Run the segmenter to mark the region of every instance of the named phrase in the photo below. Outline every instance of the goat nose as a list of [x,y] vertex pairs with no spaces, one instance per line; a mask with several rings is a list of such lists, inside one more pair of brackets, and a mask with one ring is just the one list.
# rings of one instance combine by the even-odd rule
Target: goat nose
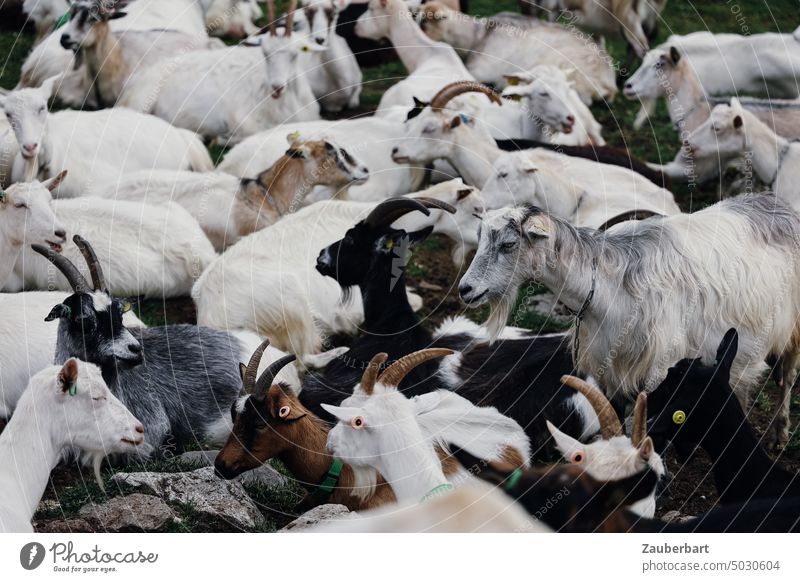
[[139,344],[131,344],[129,347],[129,351],[134,354],[140,354],[142,351],[142,346]]
[[629,81],[624,84],[624,89],[628,89],[628,90],[632,88],[632,83]]
[[462,298],[468,295],[473,291],[473,287],[469,284],[463,282],[458,285],[459,294]]
[[54,231],[55,236],[61,239],[65,240],[66,238],[66,231],[63,229],[59,229]]
[[139,434],[144,434],[145,430],[143,425],[139,424],[137,424],[134,428],[135,432]]
[[319,38],[315,38],[315,42],[319,45],[323,45],[325,42],[325,38],[321,38],[317,37]]
[[573,115],[568,115],[566,118],[567,122],[571,124],[575,123],[575,119]]
[[396,156],[399,151],[399,147],[395,146],[395,148],[394,146],[391,153],[394,157],[395,154]]

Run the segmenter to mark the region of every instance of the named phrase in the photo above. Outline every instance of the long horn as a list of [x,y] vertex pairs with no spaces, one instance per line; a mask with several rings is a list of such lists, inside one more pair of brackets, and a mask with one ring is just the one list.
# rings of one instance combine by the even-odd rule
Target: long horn
[[407,355],[397,360],[387,368],[378,378],[378,382],[388,386],[398,386],[403,379],[412,369],[429,360],[446,356],[454,354],[454,351],[446,348],[430,348],[417,351]]
[[73,236],[73,240],[83,256],[89,268],[93,285],[95,291],[102,291],[108,293],[108,287],[105,280],[102,269],[97,256],[90,243],[77,234]]
[[68,259],[62,255],[56,253],[49,248],[38,244],[31,244],[33,250],[43,256],[58,268],[58,269],[66,278],[75,293],[90,293],[92,290],[84,277],[73,263]]
[[634,415],[631,436],[631,440],[633,445],[638,448],[640,445],[646,438],[647,412],[647,396],[645,392],[642,392],[638,395],[634,410]]
[[275,361],[266,369],[256,383],[254,394],[261,396],[266,394],[273,382],[276,375],[287,365],[295,360],[296,360],[296,355],[292,354]]
[[243,391],[248,394],[253,393],[256,385],[258,368],[264,352],[270,343],[270,339],[265,339],[256,349],[251,356],[244,373],[243,378]]
[[362,389],[366,395],[372,395],[375,384],[381,367],[388,358],[388,354],[383,352],[374,355],[373,357],[362,375],[361,384]]
[[500,95],[490,88],[483,84],[472,81],[458,81],[449,84],[442,88],[432,99],[430,105],[433,111],[440,111],[454,98],[462,94],[472,92],[484,93],[490,100],[499,105],[502,105],[502,99]]
[[287,11],[287,15],[284,35],[287,37],[291,36],[292,32],[294,15],[295,9],[296,11],[297,0],[291,0]]
[[565,374],[561,379],[562,383],[574,389],[584,395],[593,407],[598,417],[601,429],[601,435],[603,439],[607,440],[615,436],[624,436],[623,429],[618,417],[612,406],[605,396],[596,388],[579,378]]
[[267,0],[268,18],[268,25],[269,31],[272,36],[277,36],[277,28],[276,13],[274,4],[274,0]]
[[398,196],[384,201],[376,206],[364,221],[366,225],[372,227],[387,226],[404,215],[416,210],[421,212],[429,217],[430,213],[429,208],[438,208],[447,211],[451,213],[455,213],[455,209],[450,205],[440,201],[424,197],[416,198]]

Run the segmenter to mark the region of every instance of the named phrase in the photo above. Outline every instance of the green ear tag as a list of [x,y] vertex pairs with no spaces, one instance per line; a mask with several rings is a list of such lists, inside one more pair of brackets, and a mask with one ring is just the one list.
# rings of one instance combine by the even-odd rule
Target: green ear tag
[[64,26],[70,19],[70,12],[69,10],[61,16],[57,21],[54,29],[56,30]]
[[68,392],[70,396],[75,396],[77,392],[77,384],[73,384],[69,389]]
[[0,203],[4,203],[5,201],[6,194],[4,191],[0,190]]

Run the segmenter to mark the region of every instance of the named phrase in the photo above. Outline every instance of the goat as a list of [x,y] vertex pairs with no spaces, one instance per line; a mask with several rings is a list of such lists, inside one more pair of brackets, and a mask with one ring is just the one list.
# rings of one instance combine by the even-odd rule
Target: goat
[[37,182],[14,184],[6,190],[0,190],[0,266],[0,290],[10,284],[13,277],[15,264],[25,245],[34,242],[47,245],[55,252],[61,252],[67,237],[66,227],[55,217],[51,206],[52,198],[50,193],[56,188],[67,172],[63,172],[56,177],[41,183]]
[[657,485],[654,471],[646,470],[627,478],[614,481],[598,481],[575,466],[541,469],[517,470],[512,467],[483,461],[463,451],[454,451],[453,455],[473,474],[493,484],[503,485],[507,494],[518,501],[530,514],[557,532],[577,533],[600,532],[661,533],[785,533],[800,531],[800,498],[772,499],[759,499],[714,509],[701,515],[680,523],[666,523],[660,520],[644,518],[624,507],[645,497]]
[[[319,106],[307,80],[300,69],[301,55],[305,40],[292,35],[295,0],[291,1],[284,31],[279,37],[273,0],[268,1],[270,20],[269,34],[257,37],[260,47],[234,47],[218,50],[195,51],[162,61],[141,70],[132,78],[120,100],[120,104],[136,110],[154,114],[179,127],[190,129],[208,138],[214,138],[229,143],[235,143],[264,129],[281,123],[319,119]],[[268,94],[271,99],[262,99],[263,94]]]
[[800,497],[800,476],[783,468],[769,457],[754,433],[730,385],[731,368],[738,350],[738,333],[732,328],[725,335],[718,348],[714,365],[706,365],[699,359],[682,359],[668,370],[666,377],[650,395],[649,417],[653,418],[649,431],[658,446],[662,446],[667,439],[676,445],[697,444],[710,454],[715,483],[722,504],[742,502],[757,498]]
[[366,467],[376,469],[391,486],[399,502],[425,500],[452,488],[455,478],[447,480],[433,446],[446,450],[447,442],[442,438],[445,434],[456,446],[470,448],[480,457],[489,460],[501,460],[516,466],[527,466],[530,455],[529,439],[517,423],[492,408],[478,408],[465,399],[449,391],[437,391],[409,400],[398,389],[399,384],[412,369],[429,360],[452,354],[452,350],[432,348],[407,354],[378,373],[388,357],[384,352],[372,358],[352,396],[343,400],[341,406],[321,405],[340,422],[328,434],[328,447],[335,456],[355,467]]
[[503,88],[506,84],[505,74],[516,74],[542,64],[575,68],[575,87],[583,103],[588,104],[597,100],[613,100],[617,91],[614,71],[609,58],[593,40],[575,34],[567,28],[558,24],[545,24],[526,18],[502,13],[488,19],[471,17],[449,9],[440,2],[427,2],[421,13],[421,28],[431,39],[448,43],[465,56],[466,69],[479,81]]
[[[144,424],[148,433],[148,453],[162,454],[171,449],[181,450],[188,444],[206,439],[212,442],[222,442],[230,430],[228,410],[241,389],[237,364],[260,343],[260,339],[249,333],[229,333],[188,325],[127,329],[122,321],[123,302],[109,294],[102,268],[90,244],[76,234],[74,241],[86,259],[92,279],[91,286],[74,264],[64,257],[42,246],[34,245],[34,250],[41,254],[66,276],[75,292],[53,308],[45,320],[59,322],[55,358],[56,364],[77,356],[99,366],[111,390]],[[294,386],[298,385],[296,370],[284,371],[284,380]],[[285,354],[272,348],[265,364]]]
[[[600,422],[602,439],[585,444],[565,434],[548,422],[548,428],[554,439],[560,453],[570,462],[579,465],[594,478],[600,480],[613,480],[631,476],[640,472],[649,467],[660,480],[666,473],[666,468],[659,454],[655,452],[653,440],[647,434],[647,395],[641,392],[637,397],[630,439],[624,435],[623,428],[611,404],[597,388],[576,377],[566,376],[562,380],[565,384],[582,393],[593,406]],[[653,517],[656,507],[655,488],[652,494],[630,506],[631,511],[644,517]]]
[[[286,217],[271,227],[252,234],[230,247],[204,271],[192,290],[200,324],[222,329],[233,328],[249,329],[273,340],[274,345],[302,356],[321,350],[324,334],[355,333],[364,317],[358,289],[349,296],[343,295],[337,284],[314,270],[314,262],[321,249],[343,237],[348,229],[376,207],[374,203],[326,201],[316,203]],[[434,198],[456,208],[455,216],[435,208],[422,221],[406,217],[400,221],[413,220],[412,228],[419,229],[429,225],[454,240],[453,259],[458,266],[477,242],[476,227],[479,220],[474,214],[483,210],[482,202],[475,190],[456,180],[422,191],[418,196]],[[250,292],[254,287],[260,290],[256,297]],[[416,298],[418,308],[422,301]]]
[[[9,187],[12,183],[11,177],[13,169],[13,163],[19,151],[19,148],[12,128],[5,115],[0,115],[0,188]],[[8,93],[0,89],[0,98]]]
[[326,186],[337,190],[339,198],[346,198],[349,186],[362,184],[370,177],[368,168],[331,140],[301,140],[291,133],[288,137],[289,149],[269,168],[259,173],[255,179],[240,179],[222,172],[203,173],[164,171],[145,171],[128,174],[116,183],[97,188],[117,200],[140,200],[150,204],[160,205],[174,201],[186,208],[197,220],[218,251],[222,251],[243,237],[274,223],[301,205],[306,195],[316,186]]
[[[56,346],[57,330],[51,325],[44,321],[44,316],[49,313],[53,305],[63,302],[69,294],[65,292],[44,292],[0,293],[0,351],[3,355],[3,364],[0,368],[0,425],[11,416],[31,377],[52,364]],[[131,309],[123,314],[123,321],[126,327],[145,327]]]
[[144,441],[144,427],[109,390],[97,366],[69,358],[63,365],[49,367],[34,375],[20,401],[15,413],[0,436],[0,485],[3,491],[3,498],[0,502],[0,532],[32,532],[31,519],[48,484],[50,473],[58,463],[66,447],[76,447],[95,457],[96,474],[103,456],[116,453],[133,454],[142,446]]
[[491,176],[483,185],[482,192],[487,208],[494,209],[526,203],[541,207],[554,215],[564,218],[576,225],[598,228],[614,217],[632,210],[648,211],[660,215],[673,215],[681,213],[672,193],[655,185],[637,173],[616,165],[601,164],[581,158],[567,156],[542,149],[501,154],[495,159]]
[[[448,161],[468,183],[481,188],[491,175],[491,165],[503,152],[499,142],[495,143],[482,120],[458,108],[446,108],[451,101],[464,93],[477,92],[497,96],[489,87],[469,81],[462,81],[446,86],[428,103],[421,103],[413,110],[405,124],[406,136],[392,149],[392,158],[396,163],[415,164],[427,164],[434,160],[442,159]],[[612,165],[617,165],[643,175],[657,185],[669,183],[660,172],[651,170],[645,163],[631,157],[627,152],[607,146],[569,146],[522,140],[502,142],[504,148],[517,149],[521,146],[552,150],[574,157],[581,157]],[[591,187],[597,187],[596,174]]]
[[[424,177],[425,169],[407,165],[399,165],[391,159],[391,150],[405,134],[404,127],[392,121],[374,116],[363,118],[332,121],[324,120],[280,125],[248,137],[228,151],[219,166],[219,170],[238,177],[252,177],[265,168],[273,165],[285,152],[285,136],[289,133],[297,133],[303,139],[317,139],[330,138],[363,161],[370,170],[372,176],[365,184],[353,186],[349,191],[349,198],[353,200],[378,202],[386,198],[420,190]],[[309,197],[313,201],[331,198],[336,194],[331,189],[317,187]]]
[[[685,356],[713,357],[717,340],[732,324],[739,328],[745,339],[732,373],[739,398],[744,400],[767,367],[764,361],[770,354],[781,358],[786,391],[793,381],[799,353],[797,319],[800,300],[797,272],[796,241],[800,231],[800,216],[772,194],[733,197],[690,215],[680,215],[619,224],[603,234],[588,228],[578,228],[535,207],[525,206],[490,211],[483,220],[477,254],[459,284],[459,293],[465,304],[474,307],[488,302],[493,308],[487,324],[492,338],[500,334],[521,283],[530,279],[551,289],[568,308],[581,315],[582,325],[571,334],[580,345],[575,354],[577,368],[597,378],[604,390],[618,401],[644,390],[653,390],[671,362]],[[782,405],[775,423],[775,442],[784,444],[788,438],[788,399],[781,398]]]
[[143,169],[164,169],[206,171],[213,169],[213,164],[207,151],[196,135],[188,131],[177,129],[160,119],[122,108],[98,111],[63,111],[48,113],[47,102],[58,80],[50,79],[42,87],[16,90],[0,98],[0,103],[12,127],[20,148],[13,166],[12,181],[29,181],[34,178],[42,179],[54,177],[59,168],[69,168],[69,174],[54,193],[58,197],[76,197],[90,193],[92,184],[111,180],[126,172]]
[[[741,158],[747,160],[753,171],[760,180],[769,185],[775,194],[796,210],[800,210],[800,200],[796,188],[800,172],[796,169],[800,158],[800,144],[795,140],[789,140],[776,134],[752,112],[743,108],[737,98],[732,98],[729,105],[718,105],[713,109],[709,118],[686,138],[686,147],[695,159],[704,160],[719,167],[734,160]],[[752,180],[746,187],[752,187]]]
[[320,102],[322,108],[327,111],[338,112],[346,108],[355,108],[359,105],[362,86],[362,73],[354,54],[343,37],[339,36],[336,31],[340,11],[345,3],[341,0],[301,0],[302,10],[298,13],[308,30],[312,45],[323,49],[307,52],[314,65],[307,73],[312,90]]
[[[545,141],[562,144],[573,145],[593,144],[599,146],[606,145],[601,135],[602,127],[594,118],[590,110],[580,99],[574,88],[574,82],[568,79],[568,73],[563,69],[550,65],[539,65],[526,72],[506,76],[510,85],[501,93],[505,97],[523,100],[525,109],[531,113],[523,118],[528,122],[540,127],[544,125],[554,126],[547,119],[547,109],[544,105],[559,102],[569,109],[573,121],[568,126],[569,131],[562,132],[563,127],[555,127],[555,135],[544,133]],[[532,134],[532,130],[522,130],[526,136]]]

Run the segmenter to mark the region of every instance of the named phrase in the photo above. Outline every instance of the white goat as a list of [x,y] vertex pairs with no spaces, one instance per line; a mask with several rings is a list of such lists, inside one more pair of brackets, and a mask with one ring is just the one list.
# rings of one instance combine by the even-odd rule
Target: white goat
[[[217,170],[243,178],[249,178],[256,175],[265,168],[272,166],[285,152],[287,133],[296,132],[299,138],[312,140],[330,138],[364,163],[370,172],[370,178],[366,183],[352,186],[347,194],[351,200],[378,201],[388,197],[405,194],[419,189],[424,177],[424,169],[394,162],[391,151],[405,135],[405,128],[396,122],[376,117],[367,117],[358,119],[330,121],[324,120],[280,125],[252,136],[233,147],[225,156]],[[308,199],[315,200],[329,199],[336,195],[336,191],[325,187],[317,187]]]
[[56,177],[43,183],[36,182],[14,184],[4,191],[0,190],[0,290],[13,282],[15,264],[22,253],[24,248],[35,243],[46,245],[56,252],[60,252],[67,239],[67,229],[55,216],[51,206],[52,202],[51,191],[56,188],[66,173],[63,172]]
[[358,108],[362,86],[362,73],[358,63],[346,40],[335,32],[340,11],[347,2],[340,0],[301,0],[302,10],[297,13],[303,26],[303,33],[309,35],[309,46],[317,48],[308,51],[311,66],[306,74],[316,97],[318,98],[323,109],[327,111],[338,112],[345,108]]
[[[511,84],[502,92],[504,96],[523,100],[525,110],[530,114],[522,116],[531,127],[525,128],[522,132],[527,139],[535,139],[568,145],[582,145],[590,143],[599,146],[606,145],[601,135],[602,127],[596,120],[589,109],[581,100],[574,88],[574,82],[569,80],[567,71],[551,65],[540,65],[527,72],[507,76]],[[566,126],[561,116],[553,117],[550,111],[555,103],[567,111]],[[544,125],[553,129],[549,132],[542,132],[542,137],[535,137],[535,131]]]
[[31,519],[48,484],[50,472],[55,468],[66,447],[75,447],[95,457],[95,470],[99,480],[99,464],[106,455],[118,453],[133,453],[144,441],[144,427],[110,391],[97,366],[70,358],[63,366],[53,366],[41,371],[33,377],[13,416],[0,437],[0,487],[3,491],[3,498],[0,502],[0,532],[32,532]]
[[449,9],[438,2],[428,2],[422,12],[422,28],[431,39],[448,43],[464,54],[467,69],[478,81],[502,87],[506,84],[505,74],[526,71],[542,63],[576,69],[575,76],[576,90],[585,104],[598,100],[612,100],[617,92],[615,74],[611,59],[600,46],[590,38],[557,24],[547,24],[534,20],[504,13],[488,19],[471,17]]
[[[598,416],[601,427],[601,439],[585,444],[562,432],[547,420],[547,426],[559,451],[567,461],[579,465],[592,477],[601,481],[610,481],[632,476],[650,467],[661,479],[667,472],[662,458],[655,452],[653,440],[646,435],[647,410],[646,393],[640,393],[637,398],[630,438],[624,435],[623,428],[612,406],[599,389],[576,377],[564,376],[562,381],[582,394],[590,401]],[[644,517],[653,517],[656,509],[655,489],[651,495],[631,505],[630,510]]]
[[[273,5],[270,1],[270,34],[256,37],[261,47],[233,47],[220,50],[195,51],[159,62],[138,72],[132,79],[119,103],[136,110],[151,113],[177,126],[195,131],[206,137],[234,143],[258,132],[281,123],[319,119],[319,106],[301,67],[306,40],[291,34],[293,11],[289,11],[284,34],[279,35]],[[290,9],[297,3],[293,0]]]
[[[800,211],[800,195],[797,188],[800,178],[800,143],[777,135],[752,112],[742,107],[738,99],[732,97],[730,105],[716,105],[708,119],[687,137],[687,145],[694,158],[719,167],[738,159],[744,159],[746,167],[796,210]],[[752,173],[745,185],[746,190],[753,190]]]
[[[11,176],[13,169],[14,160],[19,152],[19,148],[12,128],[5,115],[0,115],[0,188],[7,187],[12,183]],[[0,99],[8,93],[0,91]]]
[[[439,390],[409,399],[396,388],[400,382],[413,368],[428,360],[452,354],[452,350],[432,348],[412,353],[401,358],[388,367],[378,377],[378,371],[387,359],[387,354],[378,354],[372,359],[360,383],[354,388],[353,395],[342,401],[341,406],[322,404],[323,408],[340,421],[328,433],[328,449],[357,472],[361,468],[375,470],[387,480],[399,503],[415,500],[425,501],[453,488],[453,484],[446,478],[435,447],[446,450],[449,442],[486,461],[502,461],[517,467],[527,466],[530,458],[530,442],[519,424],[490,407],[477,407],[467,400],[448,390]],[[468,474],[462,471],[450,480],[458,483]]]
[[772,354],[780,359],[784,383],[774,426],[774,440],[780,445],[788,440],[789,387],[793,384],[799,355],[800,267],[796,245],[800,232],[800,215],[772,194],[735,197],[697,212],[621,224],[604,233],[572,226],[566,221],[529,206],[489,211],[483,222],[477,254],[458,287],[462,299],[473,307],[487,302],[494,306],[488,326],[494,336],[502,329],[520,284],[531,279],[548,286],[569,309],[583,314],[578,334],[579,350],[575,356],[577,368],[595,377],[608,394],[624,398],[655,387],[666,374],[670,363],[685,357],[714,358],[718,341],[730,327],[738,327],[742,342],[732,372],[732,385],[743,403],[768,367],[764,362]]
[[671,192],[657,186],[641,175],[622,167],[569,156],[546,150],[537,149],[528,151],[502,153],[495,160],[490,177],[483,186],[482,193],[487,208],[494,209],[526,203],[540,207],[552,214],[568,220],[574,225],[598,228],[612,218],[629,211],[642,210],[664,215],[679,214],[680,210]]
[[122,108],[97,111],[63,111],[48,113],[47,102],[57,81],[51,78],[40,88],[19,89],[0,97],[0,103],[13,129],[20,149],[13,166],[12,181],[49,178],[62,168],[68,168],[70,173],[54,193],[57,197],[75,197],[90,193],[92,184],[110,181],[127,172],[146,169],[163,169],[208,171],[214,168],[208,152],[199,138],[189,131],[177,129],[160,119]]
[[346,199],[349,186],[365,183],[369,176],[368,168],[332,141],[320,140],[300,140],[293,134],[288,134],[289,149],[269,168],[259,173],[255,179],[243,179],[221,172],[205,172],[145,171],[128,174],[117,182],[98,188],[105,196],[119,200],[141,201],[150,204],[163,204],[174,201],[186,208],[199,223],[218,251],[222,251],[242,237],[274,223],[303,204],[305,196],[316,186],[325,186],[334,189],[341,199]]
[[[360,291],[353,289],[347,302],[337,282],[318,273],[313,267],[321,249],[342,238],[347,230],[371,212],[376,203],[321,201],[286,217],[271,227],[249,235],[225,251],[199,278],[192,291],[200,324],[220,329],[248,329],[273,340],[274,345],[301,355],[318,352],[323,344],[323,335],[356,332],[364,317]],[[429,226],[455,240],[453,259],[458,266],[477,242],[477,228],[483,205],[479,195],[458,179],[432,187],[415,195],[438,199],[455,207],[456,214],[434,209],[427,218],[420,213],[409,214],[396,222],[395,227],[413,231]],[[411,304],[420,307],[421,301],[417,298]]]

